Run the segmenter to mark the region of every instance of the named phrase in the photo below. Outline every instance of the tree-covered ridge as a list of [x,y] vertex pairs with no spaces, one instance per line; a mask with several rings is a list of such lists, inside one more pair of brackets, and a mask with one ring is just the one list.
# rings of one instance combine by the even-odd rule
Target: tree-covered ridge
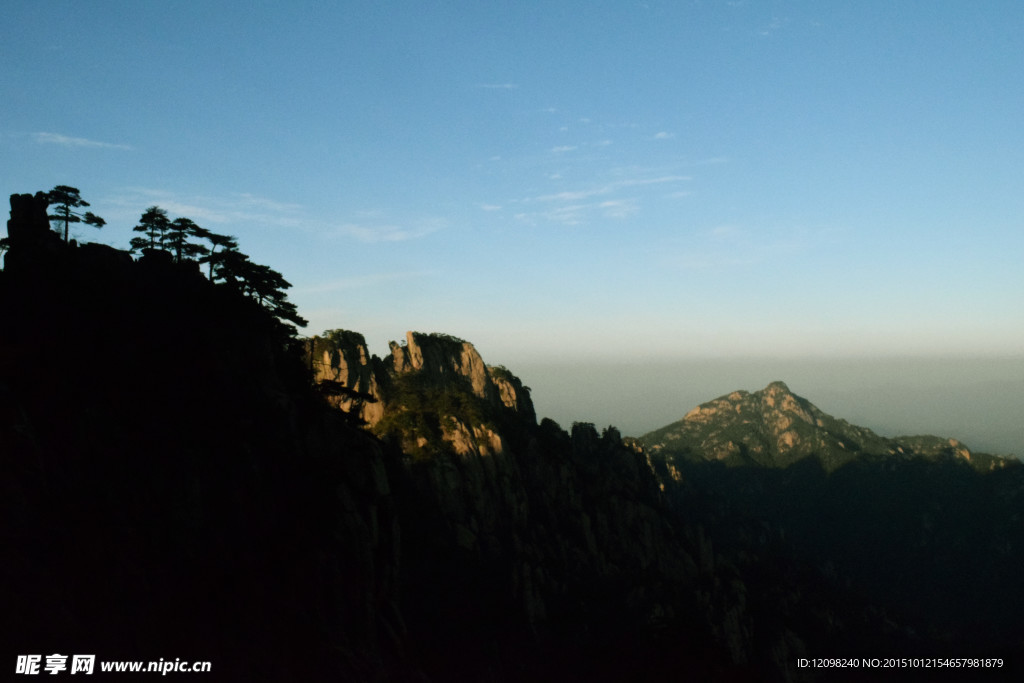
[[212,661],[217,681],[369,681],[388,654],[392,636],[381,637],[385,613],[395,613],[393,534],[379,447],[370,435],[355,430],[314,392],[290,331],[259,298],[222,278],[212,282],[187,249],[160,243],[138,255],[99,244],[68,242],[51,225],[49,196],[12,195],[8,250],[0,276],[0,540],[0,648],[6,661],[31,652],[95,652],[99,658],[154,659],[163,647],[184,659]]
[[[238,249],[237,238],[219,234],[201,227],[187,217],[170,218],[166,210],[154,205],[144,211],[132,231],[140,234],[131,238],[129,252],[134,258],[169,261],[181,268],[194,267],[198,273],[200,265],[205,265],[209,281],[237,291],[251,299],[294,333],[294,326],[304,327],[307,321],[299,315],[296,306],[287,299],[286,290],[292,286],[280,273],[268,266],[256,263]],[[0,246],[5,251],[15,247],[17,242],[28,251],[37,250],[48,241],[41,228],[40,211],[44,213],[52,206],[52,213],[45,214],[55,233],[63,235],[63,243],[69,247],[78,247],[78,242],[69,238],[69,225],[80,222],[97,227],[105,226],[105,220],[89,212],[81,213],[78,209],[89,206],[77,188],[59,184],[52,191],[18,196],[28,198],[23,202],[24,214],[16,217],[12,198],[12,220],[30,227],[20,232],[16,228],[17,238],[9,235]]]

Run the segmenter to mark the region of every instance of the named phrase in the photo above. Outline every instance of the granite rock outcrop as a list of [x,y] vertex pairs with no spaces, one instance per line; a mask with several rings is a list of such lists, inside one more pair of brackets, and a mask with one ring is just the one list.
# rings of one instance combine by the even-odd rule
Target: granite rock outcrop
[[[502,662],[517,669],[516,680],[532,669],[545,676],[554,661],[573,662],[572,667],[619,667],[594,673],[596,680],[614,680],[667,660],[644,655],[645,640],[684,630],[702,631],[705,622],[719,625],[701,646],[699,655],[718,666],[745,662],[754,655],[740,595],[731,584],[700,579],[715,569],[712,545],[674,518],[648,456],[611,427],[599,432],[591,423],[576,423],[569,433],[547,418],[538,424],[528,387],[505,367],[486,365],[472,344],[449,336],[408,333],[404,344],[392,343],[386,360],[368,356],[362,336],[346,332],[330,332],[306,342],[315,376],[373,396],[374,404],[338,401],[340,409],[357,411],[391,451],[391,480],[400,500],[416,502],[400,510],[405,577],[411,596],[404,604],[406,621],[428,669],[445,678],[479,677],[481,668]],[[488,663],[474,662],[464,653],[474,649],[496,653]],[[586,656],[575,650],[582,644],[613,648]],[[694,650],[684,650],[667,659],[693,664]],[[538,656],[553,647],[559,655]]]
[[306,341],[306,354],[315,381],[336,383],[346,390],[341,396],[332,397],[332,402],[343,411],[356,414],[372,428],[384,417],[384,405],[389,399],[388,391],[403,376],[415,375],[423,386],[446,387],[467,381],[473,395],[495,409],[507,409],[519,415],[526,421],[535,421],[536,416],[529,392],[518,378],[501,366],[488,366],[471,343],[446,335],[407,332],[403,343],[390,342],[390,357],[383,359],[371,355],[362,334],[345,330],[331,330]]

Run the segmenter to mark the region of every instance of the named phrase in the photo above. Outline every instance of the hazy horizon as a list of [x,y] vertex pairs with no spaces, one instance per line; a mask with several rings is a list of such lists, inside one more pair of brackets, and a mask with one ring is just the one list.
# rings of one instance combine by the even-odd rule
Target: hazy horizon
[[529,386],[539,418],[550,417],[566,429],[575,421],[593,422],[599,429],[612,424],[626,436],[639,436],[679,420],[693,407],[736,390],[758,391],[777,379],[785,382],[794,393],[807,399],[826,413],[889,437],[925,434],[958,439],[974,451],[1024,457],[1024,423],[1020,418],[1024,397],[1024,358],[960,358],[839,358],[835,359],[711,358],[655,362],[539,363],[524,362],[507,366]]
[[[508,350],[512,337],[496,347],[454,334],[474,345],[486,364],[504,366],[529,386],[539,420],[548,416],[568,430],[574,422],[590,422],[601,428],[614,425],[625,436],[638,437],[681,419],[691,408],[737,390],[758,391],[773,381],[784,381],[792,391],[832,416],[890,437],[926,434],[959,440],[973,451],[1024,458],[1024,420],[1020,419],[1024,398],[1024,354],[1012,356],[828,356],[742,357],[652,356],[640,348],[633,355],[578,358],[571,348],[553,346],[541,357],[532,348]],[[405,334],[367,340],[369,354],[382,358],[390,356],[388,343],[405,341]]]

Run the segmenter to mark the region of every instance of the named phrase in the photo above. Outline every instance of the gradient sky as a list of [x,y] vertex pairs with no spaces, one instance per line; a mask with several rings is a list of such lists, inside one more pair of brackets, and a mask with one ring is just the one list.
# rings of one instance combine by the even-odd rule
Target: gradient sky
[[364,332],[375,354],[410,329],[447,332],[473,341],[489,362],[622,358],[1022,355],[1024,346],[1024,4],[1017,0],[974,2],[894,1],[396,2],[5,1],[0,36],[0,193],[32,192],[62,184],[76,185],[109,226],[77,230],[84,239],[126,247],[139,215],[152,204],[239,239],[242,251],[284,273],[311,335],[336,326]]

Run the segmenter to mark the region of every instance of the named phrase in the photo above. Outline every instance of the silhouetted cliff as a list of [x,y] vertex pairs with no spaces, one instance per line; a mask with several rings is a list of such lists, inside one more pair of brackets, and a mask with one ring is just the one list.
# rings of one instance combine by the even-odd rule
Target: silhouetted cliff
[[15,208],[9,228],[12,243],[0,279],[0,439],[3,465],[2,525],[2,638],[6,661],[13,666],[14,654],[96,653],[100,659],[156,660],[162,657],[212,661],[212,680],[265,681],[372,680],[400,665],[403,629],[398,603],[399,538],[393,500],[378,440],[351,427],[312,390],[300,355],[279,321],[238,291],[208,282],[195,267],[156,257],[133,261],[126,253],[95,245],[78,247],[51,240],[45,223]]

